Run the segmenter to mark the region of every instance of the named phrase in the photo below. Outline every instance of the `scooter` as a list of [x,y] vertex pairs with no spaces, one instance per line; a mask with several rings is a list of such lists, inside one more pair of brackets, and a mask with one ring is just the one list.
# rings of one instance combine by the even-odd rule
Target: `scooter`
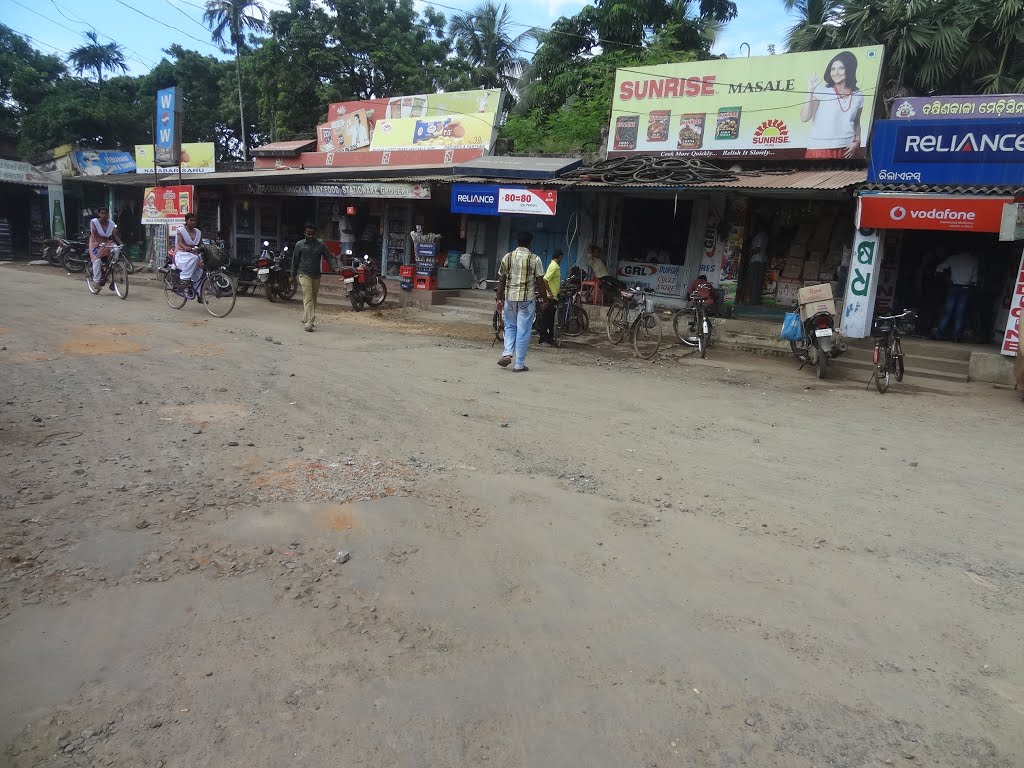
[[824,379],[827,374],[830,361],[848,350],[848,345],[844,342],[835,327],[835,319],[831,313],[822,311],[817,313],[802,321],[803,338],[801,342],[790,341],[791,351],[801,363],[800,369],[809,364],[814,365],[818,379]]
[[377,307],[383,304],[387,295],[387,287],[385,282],[377,273],[368,255],[364,255],[363,260],[353,259],[350,266],[343,266],[341,271],[345,293],[350,299],[354,311],[361,311],[364,304],[373,307]]
[[257,263],[257,269],[258,277],[262,280],[267,299],[272,302],[279,300],[288,301],[296,294],[296,283],[290,278],[288,265],[289,251],[288,246],[284,246],[279,254],[275,255],[271,251],[268,258],[261,257]]

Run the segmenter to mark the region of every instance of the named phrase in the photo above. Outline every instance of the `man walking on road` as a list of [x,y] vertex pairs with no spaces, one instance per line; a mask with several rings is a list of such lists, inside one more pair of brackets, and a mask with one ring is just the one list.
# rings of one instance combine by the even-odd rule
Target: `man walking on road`
[[314,328],[316,304],[320,283],[322,258],[327,258],[331,264],[331,254],[323,242],[316,237],[316,230],[313,225],[307,223],[304,228],[305,238],[297,243],[293,251],[291,274],[293,279],[297,278],[303,292],[303,314],[302,321],[306,332],[312,332]]
[[525,359],[531,335],[536,309],[536,298],[538,294],[543,298],[547,296],[547,285],[544,281],[544,269],[540,258],[530,250],[532,234],[525,232],[518,236],[516,249],[503,257],[498,270],[497,310],[503,312],[504,328],[504,353],[497,364],[504,368],[514,363],[512,372],[526,372]]

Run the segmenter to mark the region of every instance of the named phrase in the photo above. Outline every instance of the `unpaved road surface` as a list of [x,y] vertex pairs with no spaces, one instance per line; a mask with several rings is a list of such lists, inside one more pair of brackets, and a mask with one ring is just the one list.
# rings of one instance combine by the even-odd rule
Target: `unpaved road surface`
[[897,384],[885,398],[852,382],[818,382],[789,362],[736,357],[644,363],[572,349],[532,351],[526,376],[500,370],[486,341],[405,333],[385,316],[335,312],[311,335],[302,332],[297,308],[244,297],[226,320],[209,319],[198,305],[173,312],[154,288],[134,284],[128,301],[87,295],[83,282],[52,269],[0,268],[0,682],[0,764],[12,766],[234,767],[685,766],[1013,768],[1024,764],[1024,543],[1021,494],[1021,403],[1012,392],[970,386],[949,394]]

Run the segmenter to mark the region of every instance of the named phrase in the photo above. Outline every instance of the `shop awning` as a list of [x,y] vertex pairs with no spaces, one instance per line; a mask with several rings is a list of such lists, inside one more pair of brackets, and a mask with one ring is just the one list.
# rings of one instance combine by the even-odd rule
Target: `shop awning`
[[310,139],[306,140],[301,140],[274,142],[254,148],[251,151],[253,156],[260,157],[295,157],[305,151],[310,151],[316,146],[316,139]]
[[575,157],[530,157],[501,155],[502,156],[486,156],[455,166],[455,173],[459,175],[483,177],[494,179],[515,179],[546,180],[553,179],[580,166],[583,159]]
[[871,183],[864,186],[862,190],[872,192],[885,192],[931,194],[960,195],[1003,196],[1009,195],[1017,197],[1024,196],[1024,186],[1017,185],[976,187],[957,185],[934,185],[924,184],[916,185]]
[[63,181],[59,172],[43,172],[26,162],[0,159],[0,182],[5,182],[33,186],[47,186],[53,184],[59,185]]

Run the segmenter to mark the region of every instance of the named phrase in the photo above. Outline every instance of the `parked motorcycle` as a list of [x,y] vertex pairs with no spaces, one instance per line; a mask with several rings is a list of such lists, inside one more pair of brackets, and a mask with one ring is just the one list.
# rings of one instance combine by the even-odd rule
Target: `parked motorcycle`
[[276,256],[271,250],[266,259],[262,254],[257,263],[258,276],[263,282],[266,298],[273,303],[279,300],[288,301],[296,294],[296,286],[290,275],[290,264],[289,249],[286,245]]
[[54,258],[59,259],[59,263],[65,268],[68,273],[75,273],[82,272],[90,262],[88,251],[88,242],[84,240],[73,240],[57,239],[60,244]]
[[350,266],[343,266],[341,271],[345,293],[349,297],[354,311],[362,311],[364,304],[373,307],[377,307],[383,304],[387,295],[387,287],[385,281],[378,274],[368,255],[364,255],[363,260],[353,259]]
[[264,283],[259,274],[259,262],[264,260],[269,264],[271,257],[271,253],[269,241],[262,241],[263,249],[258,257],[252,263],[235,258],[231,255],[228,256],[225,271],[235,282],[237,294],[244,295],[251,289],[253,293],[264,290]]
[[62,265],[63,255],[60,249],[63,241],[56,239],[48,239],[44,241],[43,258],[52,266],[58,267]]
[[800,369],[809,364],[814,366],[819,380],[826,377],[830,361],[848,350],[848,345],[841,338],[835,327],[835,320],[831,312],[824,311],[816,313],[802,321],[803,338],[801,342],[790,341],[791,350],[795,357],[801,361]]

